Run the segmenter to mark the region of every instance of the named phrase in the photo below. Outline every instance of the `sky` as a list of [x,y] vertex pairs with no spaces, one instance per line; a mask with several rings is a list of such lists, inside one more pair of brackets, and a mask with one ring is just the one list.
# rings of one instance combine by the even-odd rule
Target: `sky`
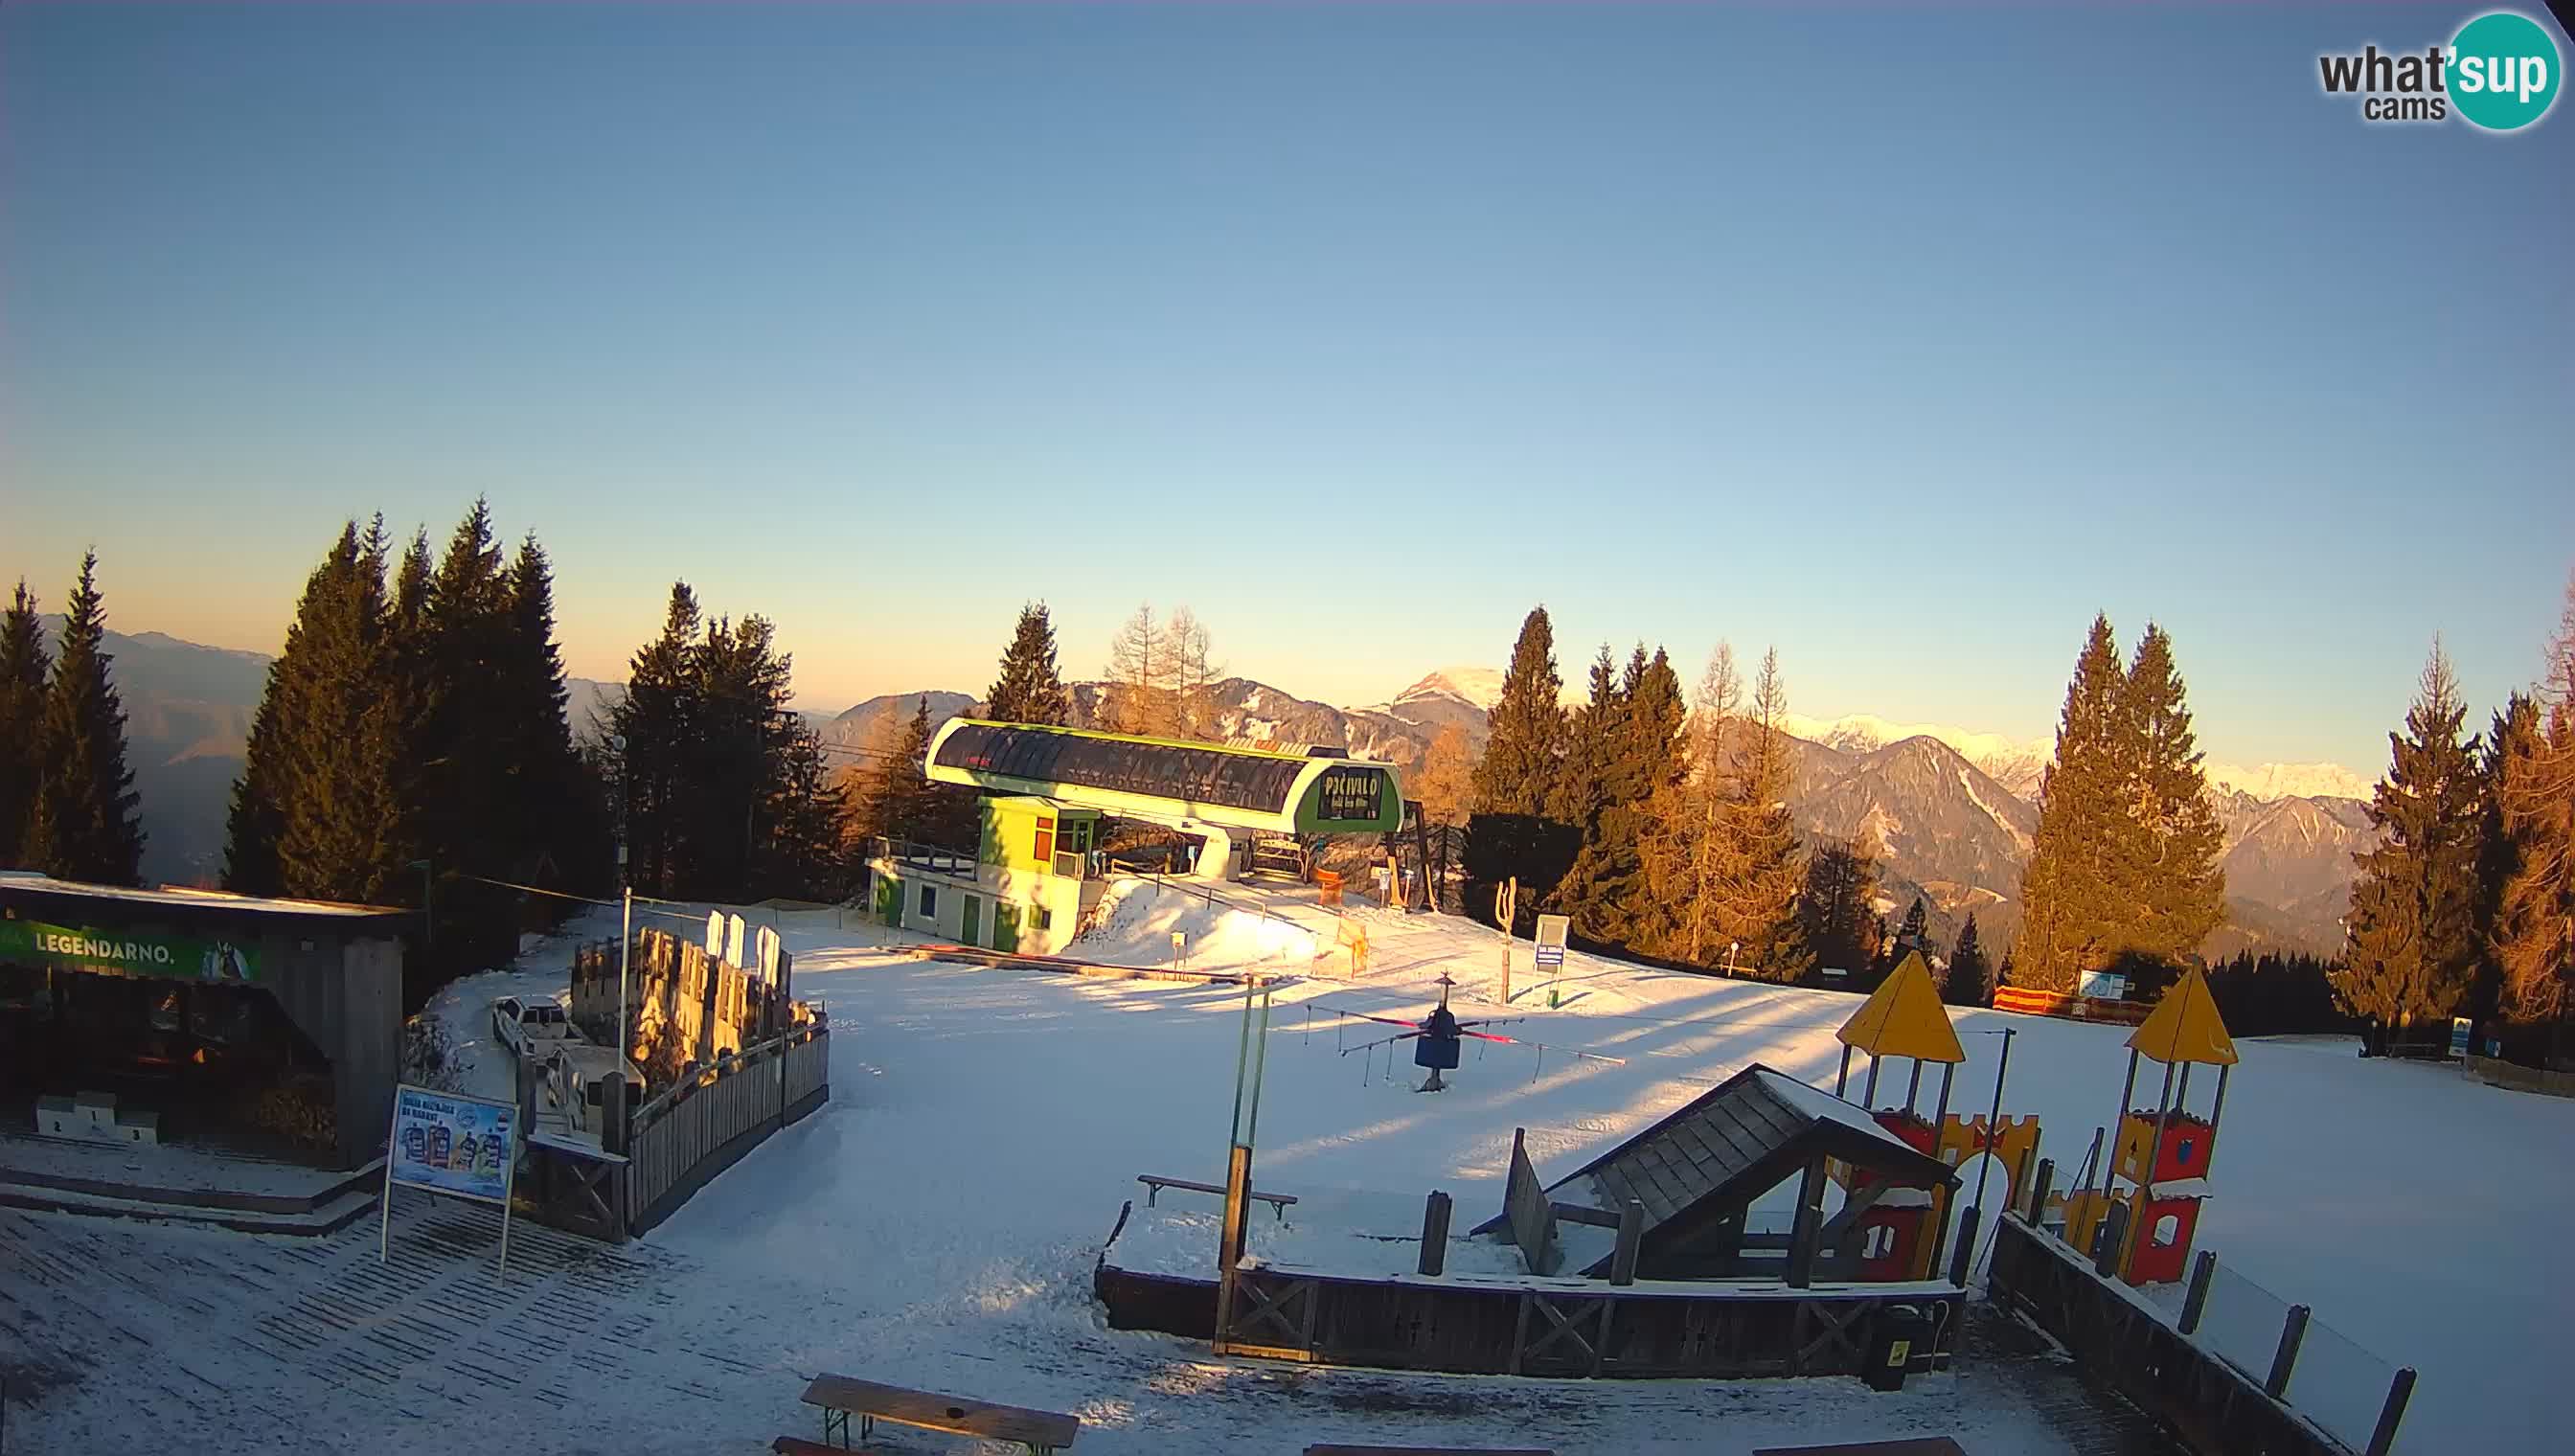
[[1529,606],[1548,606],[1569,680],[1599,641],[1665,643],[1689,671],[1717,639],[1779,649],[1794,708],[2046,734],[2091,615],[2170,630],[2212,758],[2339,761],[2375,774],[2435,632],[2478,714],[2533,677],[2574,563],[2574,102],[2523,134],[2371,123],[2317,86],[2318,53],[2445,41],[2477,6],[1923,10],[1496,5],[0,5],[0,571],[56,601],[94,545],[114,627],[274,652],[304,577],[350,515],[446,533],[476,495],[550,549],[570,670],[614,681],[682,578],[714,612],[770,616],[816,708],[917,688],[982,692],[1024,600],[1051,604],[1070,676],[1097,675],[1117,624],[1142,602],[1193,607],[1232,670],[1325,703],[1377,703],[1439,665],[1501,665]]

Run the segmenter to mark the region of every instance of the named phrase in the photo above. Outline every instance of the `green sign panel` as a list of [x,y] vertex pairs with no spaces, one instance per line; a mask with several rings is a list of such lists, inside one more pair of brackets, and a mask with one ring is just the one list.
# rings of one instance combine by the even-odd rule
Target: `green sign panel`
[[0,919],[0,959],[126,974],[234,983],[257,981],[252,949],[221,940],[77,928],[24,919]]

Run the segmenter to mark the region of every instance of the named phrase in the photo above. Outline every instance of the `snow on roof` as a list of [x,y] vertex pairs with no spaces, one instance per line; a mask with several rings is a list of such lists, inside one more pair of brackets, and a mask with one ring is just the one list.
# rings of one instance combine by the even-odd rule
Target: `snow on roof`
[[1755,1067],[1754,1073],[1762,1086],[1801,1114],[1820,1120],[1832,1120],[1888,1143],[1918,1157],[1920,1151],[1889,1131],[1864,1109],[1841,1098],[1812,1087],[1766,1067]]
[[220,891],[176,886],[150,888],[104,885],[55,879],[42,873],[0,872],[0,891],[15,890],[133,903],[166,908],[227,910],[305,916],[365,917],[413,914],[404,908],[312,900],[249,896]]

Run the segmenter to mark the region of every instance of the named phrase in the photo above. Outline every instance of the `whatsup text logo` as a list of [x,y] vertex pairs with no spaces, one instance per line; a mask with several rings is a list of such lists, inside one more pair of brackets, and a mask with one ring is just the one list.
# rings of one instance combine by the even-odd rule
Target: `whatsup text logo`
[[2371,43],[2356,53],[2329,53],[2317,57],[2322,88],[2327,95],[2360,97],[2362,118],[2368,122],[2435,123],[2457,118],[2487,131],[2516,131],[2538,122],[2551,108],[2561,83],[2562,65],[2555,37],[2541,23],[2517,12],[2490,12],[2468,21],[2446,45],[2427,45],[2418,51],[2388,52]]

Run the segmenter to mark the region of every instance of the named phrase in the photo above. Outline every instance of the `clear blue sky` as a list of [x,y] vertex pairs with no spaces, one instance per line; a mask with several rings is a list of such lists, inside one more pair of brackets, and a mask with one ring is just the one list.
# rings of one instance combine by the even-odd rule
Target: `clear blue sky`
[[349,513],[447,528],[477,492],[553,550],[571,667],[613,679],[683,575],[715,610],[776,618],[812,704],[931,686],[980,692],[1023,598],[1055,604],[1071,673],[1097,673],[1114,625],[1142,599],[1193,605],[1236,670],[1329,702],[1377,701],[1441,663],[1500,664],[1530,603],[1553,609],[1569,677],[1597,640],[1780,646],[1796,707],[2046,732],[2089,615],[2170,627],[2214,757],[2339,760],[2374,773],[2431,634],[2444,632],[2478,712],[2533,672],[2575,554],[2574,102],[2525,135],[2369,124],[2316,87],[2316,52],[2441,41],[2479,7],[1826,13],[1687,6],[1143,7],[63,5],[0,8],[0,570],[57,597],[83,544],[96,543],[117,626],[274,651],[304,574]]

